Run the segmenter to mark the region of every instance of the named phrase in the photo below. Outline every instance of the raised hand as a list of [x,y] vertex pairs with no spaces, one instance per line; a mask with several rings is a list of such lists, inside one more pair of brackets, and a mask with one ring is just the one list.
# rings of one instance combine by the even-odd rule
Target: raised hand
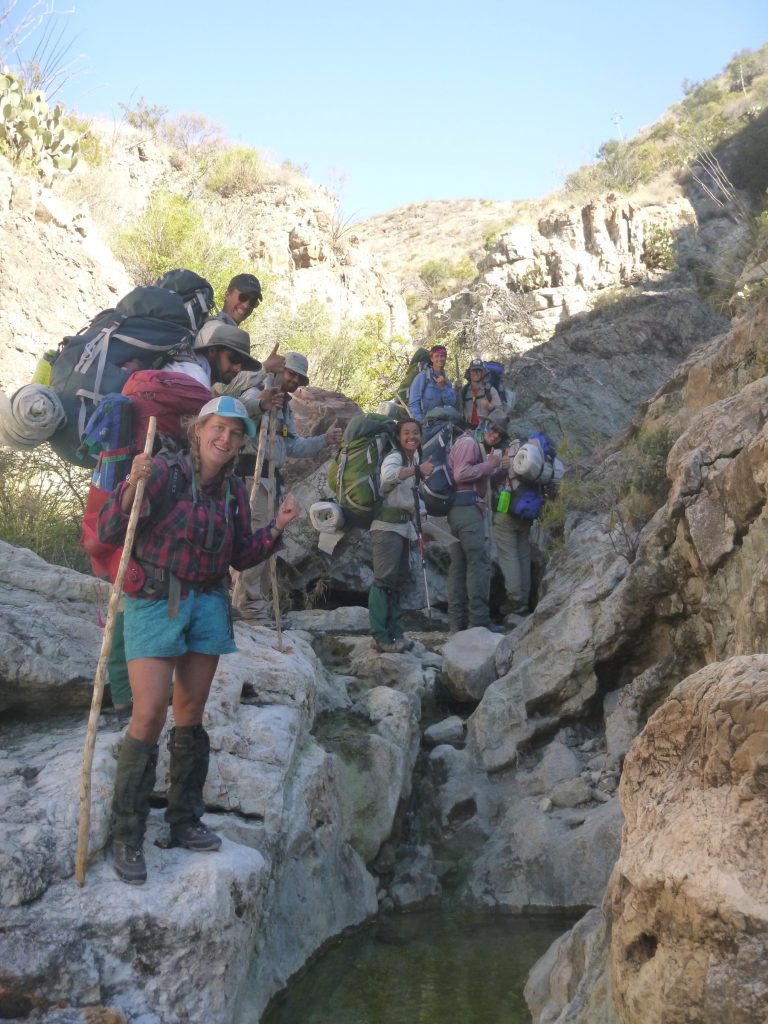
[[327,446],[337,445],[341,442],[343,434],[342,428],[338,426],[338,420],[336,418],[331,425],[326,431],[324,435]]
[[301,506],[298,501],[292,493],[288,493],[281,503],[276,516],[276,526],[280,529],[284,529],[287,525],[301,514]]
[[274,374],[283,372],[285,365],[285,361],[284,357],[278,354],[279,342],[274,345],[272,350],[263,362],[263,369],[268,373]]

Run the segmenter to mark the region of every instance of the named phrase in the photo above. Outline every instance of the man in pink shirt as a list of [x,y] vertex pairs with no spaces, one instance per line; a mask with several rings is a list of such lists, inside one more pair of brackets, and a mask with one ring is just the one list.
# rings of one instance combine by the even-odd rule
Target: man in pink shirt
[[490,513],[488,499],[491,479],[509,470],[509,459],[496,450],[508,441],[508,417],[500,410],[493,410],[478,428],[463,433],[454,444],[448,458],[448,463],[456,485],[456,495],[448,516],[449,527],[460,543],[451,545],[451,562],[448,581],[449,599],[449,624],[452,632],[476,626],[483,626],[494,631],[503,631],[490,623],[489,598],[491,571],[490,546]]

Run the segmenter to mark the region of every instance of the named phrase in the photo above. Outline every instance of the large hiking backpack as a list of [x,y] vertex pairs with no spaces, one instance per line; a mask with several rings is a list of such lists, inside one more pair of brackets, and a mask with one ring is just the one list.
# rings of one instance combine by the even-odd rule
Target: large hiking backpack
[[107,394],[121,392],[131,372],[136,369],[158,367],[172,354],[191,350],[193,335],[184,301],[179,294],[156,286],[140,286],[124,297],[115,308],[101,312],[91,323],[76,335],[65,337],[52,366],[50,386],[58,395],[67,417],[67,423],[48,440],[52,447],[66,461],[81,464],[78,449],[87,420],[96,404]]
[[558,484],[564,472],[564,467],[562,463],[556,456],[556,448],[552,441],[543,434],[535,432],[519,449],[515,455],[512,464],[512,469],[517,477],[543,485]]
[[214,305],[214,294],[213,289],[209,282],[198,274],[188,269],[179,269],[166,272],[156,279],[154,285],[177,293],[182,297],[188,316],[191,329],[196,332],[205,321]]
[[[514,405],[516,397],[514,390],[505,387],[505,377],[506,369],[503,363],[493,360],[483,361],[484,377],[484,384],[487,398],[491,387],[496,390],[505,409],[509,412]],[[470,396],[470,383],[468,382],[461,390],[461,396],[462,408]],[[464,375],[468,377],[468,372]]]
[[463,432],[452,419],[444,417],[438,423],[437,430],[430,435],[427,440],[422,442],[421,463],[430,460],[435,468],[429,478],[421,478],[419,484],[419,493],[428,514],[435,516],[446,516],[452,505],[455,497],[455,483],[448,464],[448,458],[454,441]]
[[509,512],[531,522],[539,517],[546,499],[555,493],[564,472],[563,463],[557,458],[555,444],[543,433],[534,433],[518,450],[512,461],[510,481],[511,493]]
[[131,374],[123,389],[123,395],[130,398],[133,409],[133,442],[135,450],[139,451],[143,446],[150,416],[155,416],[157,420],[157,435],[163,439],[185,440],[184,419],[197,415],[202,407],[213,397],[211,391],[192,377],[184,373],[167,370],[144,370]]
[[404,411],[408,406],[411,385],[417,374],[430,366],[429,351],[425,348],[418,348],[411,358],[402,381],[396,392],[396,400],[399,407]]
[[395,446],[394,437],[395,421],[388,417],[373,413],[354,416],[345,429],[337,457],[331,462],[328,473],[328,482],[337,502],[344,511],[345,520],[354,526],[367,527],[373,521],[380,499],[380,470],[383,459]]

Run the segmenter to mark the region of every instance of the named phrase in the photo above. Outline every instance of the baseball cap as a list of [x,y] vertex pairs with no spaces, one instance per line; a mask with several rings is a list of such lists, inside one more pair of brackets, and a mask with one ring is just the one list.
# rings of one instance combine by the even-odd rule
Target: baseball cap
[[227,291],[236,290],[242,293],[251,294],[255,297],[257,306],[263,299],[260,282],[254,275],[245,273],[234,276],[229,283]]
[[212,399],[203,406],[198,415],[200,417],[211,415],[217,415],[228,418],[240,418],[243,422],[245,431],[248,437],[254,438],[256,434],[255,425],[249,417],[244,405],[237,399],[232,396],[224,395]]

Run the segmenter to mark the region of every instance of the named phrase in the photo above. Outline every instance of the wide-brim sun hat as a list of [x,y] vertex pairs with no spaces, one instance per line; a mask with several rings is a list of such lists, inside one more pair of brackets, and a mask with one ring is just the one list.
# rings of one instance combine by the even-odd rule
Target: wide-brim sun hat
[[298,352],[290,351],[285,353],[284,357],[285,361],[285,369],[290,370],[303,378],[306,385],[309,381],[308,370],[308,361],[306,356]]
[[206,321],[197,333],[193,347],[193,351],[201,351],[216,347],[226,348],[235,353],[241,358],[241,364],[244,370],[255,371],[261,369],[261,362],[250,355],[250,338],[248,333],[240,328],[216,319]]
[[211,415],[216,415],[228,418],[240,418],[243,422],[245,431],[248,437],[252,438],[256,436],[256,428],[249,416],[244,405],[237,399],[232,396],[227,395],[214,398],[205,404],[198,414],[199,418]]
[[485,429],[492,428],[500,432],[504,437],[509,438],[511,429],[509,417],[500,409],[493,409],[482,419]]

